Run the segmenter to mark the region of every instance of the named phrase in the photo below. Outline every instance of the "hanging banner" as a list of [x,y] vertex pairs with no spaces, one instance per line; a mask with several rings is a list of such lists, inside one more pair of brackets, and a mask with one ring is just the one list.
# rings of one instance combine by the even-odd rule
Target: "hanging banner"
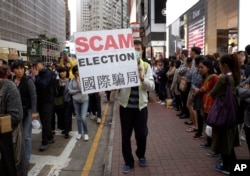
[[80,76],[81,88],[83,94],[90,93],[98,92],[107,90],[118,89],[128,87],[138,86],[139,82],[137,60],[135,57],[135,53],[133,41],[133,37],[131,29],[114,29],[116,30],[94,31],[84,32],[80,32],[74,33],[74,39],[76,55],[78,63],[78,68]]

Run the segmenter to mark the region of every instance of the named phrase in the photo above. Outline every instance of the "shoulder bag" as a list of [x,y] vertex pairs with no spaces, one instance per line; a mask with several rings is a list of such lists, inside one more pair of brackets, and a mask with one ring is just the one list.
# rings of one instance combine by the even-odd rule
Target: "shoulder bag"
[[214,101],[207,118],[207,125],[211,126],[212,127],[233,127],[237,125],[237,117],[238,105],[236,95],[235,96],[232,92],[232,87],[230,84],[228,76],[226,74],[226,87],[227,85],[226,93],[224,99],[223,99],[220,97],[216,98]]
[[179,90],[182,90],[180,91],[185,92],[187,88],[188,80],[186,76],[181,76],[179,86]]

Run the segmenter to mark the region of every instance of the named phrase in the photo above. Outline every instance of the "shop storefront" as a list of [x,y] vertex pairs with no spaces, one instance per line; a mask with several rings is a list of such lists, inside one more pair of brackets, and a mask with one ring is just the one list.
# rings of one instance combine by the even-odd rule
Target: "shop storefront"
[[168,27],[167,34],[168,32],[168,52],[169,56],[178,54],[179,51],[183,49],[187,49],[190,51],[191,47],[196,46],[200,47],[202,50],[202,54],[212,54],[216,52],[222,55],[224,54],[236,52],[238,49],[238,16],[239,2],[235,0],[200,0],[185,12],[181,15],[171,24]]

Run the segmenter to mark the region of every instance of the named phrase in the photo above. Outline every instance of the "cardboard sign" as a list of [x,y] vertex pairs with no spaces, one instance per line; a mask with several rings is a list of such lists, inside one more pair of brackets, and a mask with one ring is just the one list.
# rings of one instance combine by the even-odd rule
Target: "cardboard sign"
[[138,75],[138,71],[137,60],[135,56],[135,51],[133,41],[133,35],[131,29],[118,29],[114,30],[96,31],[82,32],[74,33],[74,40],[80,78],[82,92],[83,94],[123,88],[128,87],[138,86],[140,82]]

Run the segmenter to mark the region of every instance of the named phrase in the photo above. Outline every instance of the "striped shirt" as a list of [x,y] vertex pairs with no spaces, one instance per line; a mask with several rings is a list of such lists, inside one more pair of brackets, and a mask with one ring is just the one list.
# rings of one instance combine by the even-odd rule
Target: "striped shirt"
[[133,108],[139,108],[139,87],[137,86],[135,87],[131,87],[131,91],[128,103],[128,106],[126,107]]

